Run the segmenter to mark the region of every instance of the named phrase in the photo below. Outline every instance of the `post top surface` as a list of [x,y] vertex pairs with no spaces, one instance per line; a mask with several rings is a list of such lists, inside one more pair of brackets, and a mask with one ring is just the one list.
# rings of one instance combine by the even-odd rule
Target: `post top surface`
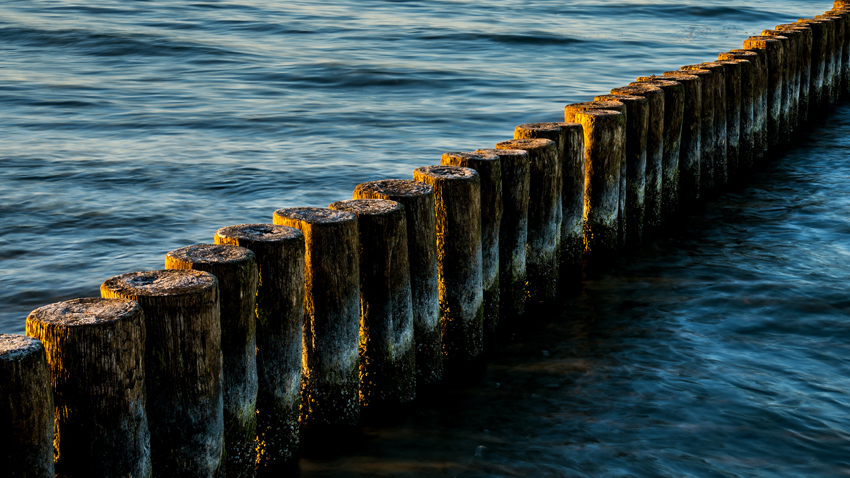
[[677,71],[672,71],[664,72],[661,78],[672,78],[679,82],[687,82],[700,81],[700,77],[692,74],[683,70],[679,70]]
[[679,86],[681,83],[677,81],[670,79],[663,79],[663,77],[656,77],[638,77],[637,81],[629,83],[629,86],[639,86],[645,84],[656,86],[662,89],[666,88]]
[[461,180],[474,179],[478,177],[478,173],[473,169],[459,166],[443,165],[434,165],[430,166],[426,166],[414,169],[414,175],[418,174],[432,178],[448,180]]
[[272,224],[254,223],[252,224],[241,224],[222,228],[217,231],[216,236],[223,238],[227,238],[266,242],[282,242],[299,238],[303,238],[303,234],[296,228],[280,225]]
[[189,294],[205,290],[216,286],[218,282],[215,276],[206,272],[188,269],[166,269],[168,270],[145,271],[124,274],[113,277],[105,281],[101,287],[119,295],[140,296],[172,296]]
[[448,152],[443,154],[441,158],[443,161],[450,160],[454,158],[462,160],[495,161],[499,161],[499,157],[494,154],[487,154],[471,152]]
[[395,212],[404,210],[403,205],[395,201],[380,199],[352,199],[348,200],[338,201],[330,204],[329,208],[335,210],[347,211],[358,216],[369,215],[373,216],[390,214]]
[[611,90],[611,94],[616,95],[635,95],[633,96],[652,95],[663,94],[663,90],[658,86],[647,83],[640,83],[638,84],[615,88]]
[[253,259],[255,256],[253,252],[246,248],[234,245],[222,244],[199,244],[181,248],[168,252],[165,256],[181,261],[191,263],[214,264],[221,264],[242,262]]
[[392,197],[412,197],[433,194],[433,186],[419,181],[411,180],[400,180],[393,179],[389,180],[382,180],[358,184],[355,189],[357,191],[367,191]]
[[132,300],[119,298],[83,298],[65,301],[43,306],[31,312],[27,318],[27,322],[37,322],[47,324],[70,326],[82,326],[99,324],[117,321],[141,312],[138,302]]
[[40,340],[28,336],[11,334],[0,334],[0,360],[7,361],[20,360],[31,354],[36,353],[43,350],[43,346]]
[[480,149],[475,151],[478,152],[491,154],[495,154],[501,158],[499,159],[503,159],[507,157],[517,157],[515,158],[523,157],[527,159],[528,154],[527,151],[518,149]]
[[733,49],[728,52],[720,53],[719,56],[726,55],[740,57],[744,56],[749,57],[758,57],[758,53],[754,51],[750,50],[737,49]]
[[565,108],[568,111],[579,111],[589,109],[609,109],[613,108],[615,109],[622,108],[624,104],[618,101],[607,101],[596,100],[592,101],[570,104],[566,105]]
[[552,140],[540,138],[525,138],[523,139],[515,139],[497,143],[496,149],[500,149],[510,150],[521,149],[526,151],[544,148],[556,147],[556,143]]
[[605,118],[618,116],[622,116],[621,112],[613,110],[602,110],[595,109],[591,110],[587,110],[576,113],[577,118],[580,115],[588,116],[598,118]]
[[274,217],[277,222],[277,218],[284,219],[295,220],[311,224],[321,224],[342,223],[356,220],[356,216],[349,212],[327,208],[305,207],[297,207],[295,208],[289,208],[279,209],[274,212]]
[[607,95],[600,95],[595,97],[596,100],[601,101],[607,101],[614,100],[622,102],[633,102],[644,103],[648,100],[642,96],[633,95],[629,94],[609,94]]
[[519,125],[515,127],[515,131],[526,131],[530,130],[539,131],[556,132],[562,130],[562,125],[567,123],[561,123],[547,122],[545,123],[531,123]]

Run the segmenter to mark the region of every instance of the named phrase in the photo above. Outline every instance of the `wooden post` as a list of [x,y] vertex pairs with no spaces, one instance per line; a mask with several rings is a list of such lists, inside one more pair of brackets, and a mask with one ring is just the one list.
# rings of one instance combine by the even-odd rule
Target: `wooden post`
[[841,16],[844,31],[841,58],[841,67],[839,91],[839,98],[844,99],[850,98],[850,7],[842,7],[834,8],[827,13],[831,15]]
[[841,72],[841,63],[844,38],[844,25],[841,17],[828,14],[824,15],[817,15],[813,18],[817,20],[826,21],[828,26],[828,43],[827,47],[828,53],[829,86],[827,99],[830,104],[834,103],[837,99],[839,95]]
[[798,19],[796,23],[809,27],[812,31],[811,68],[809,90],[809,110],[808,114],[811,119],[817,118],[820,111],[824,109],[826,104],[825,91],[827,87],[828,61],[827,55],[828,39],[828,24],[824,21],[812,19]]
[[480,177],[476,171],[469,168],[439,165],[418,168],[413,171],[413,179],[429,184],[434,188],[436,204],[437,255],[438,259],[441,322],[444,365],[447,377],[454,379],[463,378],[463,372],[480,364],[483,348],[483,312]]
[[[618,150],[622,153],[620,163],[617,224],[618,230],[618,247],[624,248],[627,240],[627,219],[626,214],[627,178],[626,149],[626,143],[627,137],[625,132],[621,139],[624,142]],[[593,109],[603,109],[619,112],[623,114],[624,118],[627,117],[627,107],[624,103],[614,100],[612,101],[592,101],[566,105],[565,110],[565,122],[577,122],[576,117],[577,113]]]
[[762,49],[732,49],[730,53],[751,62],[755,71],[753,79],[756,91],[753,108],[753,141],[754,149],[753,162],[754,166],[763,163],[768,146],[767,133],[768,101],[767,87],[768,83],[767,58],[767,51]]
[[360,403],[363,411],[375,417],[395,411],[398,407],[412,402],[415,397],[415,350],[412,303],[407,245],[408,241],[404,206],[397,202],[383,199],[354,199],[330,203],[329,209],[348,212],[357,216],[360,245],[360,341],[359,348],[360,366]]
[[632,95],[646,98],[649,110],[644,175],[645,179],[644,196],[644,233],[653,234],[661,227],[662,205],[663,173],[664,154],[665,106],[666,100],[664,90],[660,87],[648,84],[637,84],[610,90],[613,95]]
[[255,311],[258,279],[258,272],[255,254],[248,249],[232,245],[201,244],[182,248],[166,253],[165,269],[189,269],[209,272],[219,279],[221,330],[221,347],[223,359],[222,379],[224,402],[224,435],[226,462],[226,477],[240,478],[253,476],[256,461],[257,407],[258,379],[257,375]]
[[525,313],[526,275],[526,246],[527,242],[530,176],[530,161],[528,153],[523,150],[497,149],[479,149],[476,153],[497,155],[500,159],[502,174],[502,217],[499,235],[500,322],[507,322],[515,326],[517,319]]
[[562,217],[560,235],[561,248],[560,252],[559,283],[563,291],[575,291],[582,278],[583,222],[584,168],[584,148],[582,127],[576,123],[533,123],[516,126],[514,134],[515,139],[532,139],[539,138],[552,140],[559,144],[562,173]]
[[714,188],[718,194],[725,186],[728,179],[728,156],[727,152],[728,144],[727,136],[726,95],[726,72],[724,66],[715,62],[710,62],[692,66],[694,68],[703,69],[711,71],[714,75],[715,88],[714,91],[714,163],[713,167],[714,177]]
[[54,403],[44,346],[39,340],[20,335],[0,334],[0,398],[0,430],[0,461],[3,465],[3,474],[10,478],[54,478]]
[[145,350],[145,374],[148,422],[151,433],[151,450],[152,466],[158,475],[169,476],[216,477],[220,471],[224,448],[221,338],[218,280],[210,273],[191,270],[161,270],[122,274],[107,280],[100,286],[103,298],[123,298],[137,301],[144,312],[146,333]]
[[795,33],[798,37],[798,50],[797,57],[799,78],[796,87],[798,97],[797,118],[798,125],[802,127],[808,122],[809,116],[809,99],[812,68],[812,58],[813,32],[811,28],[807,25],[798,23],[776,25],[775,30],[781,35],[790,31]]
[[556,142],[546,139],[516,139],[496,144],[496,149],[515,150],[524,150],[528,152],[530,167],[526,271],[528,296],[527,305],[535,306],[543,302],[549,302],[556,298],[557,291],[560,244],[560,233],[562,214],[560,161]]
[[737,162],[731,177],[733,183],[742,184],[744,178],[749,175],[753,167],[755,154],[754,131],[754,108],[757,102],[758,91],[757,93],[754,64],[751,60],[758,56],[751,52],[744,53],[719,53],[719,62],[732,62],[738,65],[740,72],[740,88],[738,94],[740,101],[740,105],[738,117],[738,147]]
[[695,205],[700,200],[700,193],[702,113],[702,78],[679,71],[665,72],[661,78],[667,80],[673,80],[679,83],[684,87],[685,91],[680,152],[678,166],[678,204],[677,211],[681,212]]
[[350,212],[310,207],[283,208],[274,212],[273,220],[276,225],[288,226],[300,230],[304,237],[305,249],[302,370],[301,393],[301,425],[307,440],[319,442],[326,439],[341,437],[354,431],[360,419],[359,388],[360,285],[358,224],[356,216]]
[[663,132],[663,157],[661,167],[661,207],[660,224],[670,223],[677,213],[679,198],[679,177],[678,173],[685,106],[685,87],[681,82],[669,80],[654,77],[639,77],[637,82],[630,83],[630,86],[651,85],[662,89],[664,93]]
[[782,30],[767,29],[762,31],[760,35],[780,39],[784,44],[785,59],[784,63],[785,69],[783,92],[783,96],[785,120],[786,139],[790,140],[798,125],[799,89],[800,77],[799,73],[802,44],[802,33],[795,30]]
[[476,170],[479,174],[481,185],[481,230],[482,252],[482,280],[484,307],[484,326],[485,340],[496,337],[499,324],[500,283],[499,268],[499,233],[502,215],[502,176],[499,156],[491,154],[453,152],[442,154],[441,165],[461,166]]
[[739,60],[719,60],[713,63],[723,66],[725,73],[725,93],[726,115],[725,124],[726,146],[726,184],[737,183],[739,174],[741,126],[742,94],[741,67]]
[[417,395],[428,393],[440,384],[443,379],[442,347],[441,342],[436,227],[434,190],[432,186],[421,182],[409,180],[381,180],[357,185],[353,194],[353,199],[384,199],[398,202],[404,206],[407,230],[407,246],[413,309],[413,324],[416,347],[415,362]]
[[608,265],[614,258],[618,248],[617,214],[619,203],[619,172],[625,133],[625,118],[622,113],[610,110],[588,110],[575,114],[576,121],[582,125],[584,133],[586,173],[585,180],[585,215],[584,256],[589,268],[594,269]]
[[298,460],[299,444],[299,419],[301,399],[302,345],[302,318],[304,306],[304,237],[298,229],[270,224],[240,224],[219,229],[214,236],[215,243],[242,247],[254,253],[259,278],[255,300],[256,361],[258,384],[256,405],[257,415],[256,448],[256,461],[258,472],[273,471],[293,465]]
[[767,88],[768,94],[767,127],[767,149],[774,149],[782,143],[783,104],[784,60],[784,46],[779,39],[767,36],[750,37],[744,41],[744,48],[767,50],[767,61],[768,83]]
[[44,343],[55,405],[55,421],[53,441],[57,476],[84,477],[151,476],[150,434],[145,407],[145,326],[144,315],[139,304],[132,300],[91,298],[70,300],[41,307],[29,314],[26,321],[27,334]]
[[822,23],[826,31],[825,36],[826,38],[824,46],[823,58],[824,64],[824,72],[822,96],[822,108],[826,109],[833,103],[833,93],[836,70],[835,46],[836,40],[836,23],[829,18],[825,18],[821,15],[816,15],[813,20]]
[[700,77],[702,81],[701,86],[701,114],[700,118],[701,126],[700,159],[700,196],[703,200],[715,192],[715,177],[714,168],[717,161],[715,152],[717,143],[715,136],[716,132],[714,119],[715,113],[716,86],[717,76],[711,71],[703,69],[686,69],[679,72]]

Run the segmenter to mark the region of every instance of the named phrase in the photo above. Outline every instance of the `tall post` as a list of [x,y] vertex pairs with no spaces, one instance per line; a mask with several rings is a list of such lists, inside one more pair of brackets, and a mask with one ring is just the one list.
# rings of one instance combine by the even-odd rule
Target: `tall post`
[[797,118],[798,125],[802,127],[808,122],[809,116],[809,99],[812,68],[812,59],[813,31],[808,25],[797,23],[776,25],[775,29],[779,35],[785,35],[789,32],[797,36],[798,48],[797,52],[798,74],[798,78],[795,87],[796,93],[798,97]]
[[716,83],[717,77],[712,71],[701,69],[688,69],[679,71],[685,74],[701,77],[701,103],[700,128],[701,132],[700,153],[700,190],[700,198],[704,199],[715,192],[715,178],[714,167],[717,161],[715,151],[717,142],[715,136],[716,131],[714,119],[715,113]]
[[744,48],[765,50],[767,54],[767,64],[766,69],[768,73],[767,98],[767,145],[769,149],[774,149],[782,143],[783,105],[784,59],[784,46],[778,38],[763,36],[751,37],[744,41]]
[[702,114],[702,78],[679,71],[665,72],[661,78],[665,80],[673,80],[679,83],[684,87],[685,91],[680,152],[678,166],[678,206],[677,211],[682,211],[696,204],[700,198],[700,193]]
[[755,71],[752,62],[748,59],[741,59],[757,57],[756,53],[746,52],[750,54],[719,53],[719,62],[731,62],[736,64],[740,70],[740,86],[738,94],[740,101],[738,111],[738,142],[737,161],[731,179],[738,184],[742,183],[743,178],[747,177],[752,170],[754,162],[754,107],[757,101],[758,94],[755,81]]
[[850,7],[834,8],[827,13],[831,15],[841,16],[844,31],[841,58],[841,66],[839,92],[839,98],[844,99],[850,97]]
[[767,51],[762,49],[733,49],[729,53],[741,59],[745,59],[751,62],[755,71],[753,80],[756,91],[753,108],[753,144],[754,148],[753,163],[754,167],[764,162],[765,154],[768,148],[767,119],[769,115],[768,100],[768,78],[769,74],[767,68]]
[[714,138],[715,142],[714,155],[714,186],[718,193],[725,187],[728,179],[728,144],[727,127],[726,70],[724,66],[716,62],[709,62],[696,65],[693,67],[711,71],[714,75],[715,86],[714,93]]
[[742,68],[738,60],[719,60],[713,63],[723,66],[725,73],[725,109],[726,113],[725,124],[726,146],[726,184],[737,183],[739,175],[741,144],[742,80]]
[[828,81],[828,52],[827,54],[829,33],[828,24],[826,21],[811,19],[798,19],[796,23],[810,28],[812,32],[811,63],[811,68],[809,88],[809,110],[808,115],[810,119],[817,118],[819,113],[824,109],[827,102],[825,98]]

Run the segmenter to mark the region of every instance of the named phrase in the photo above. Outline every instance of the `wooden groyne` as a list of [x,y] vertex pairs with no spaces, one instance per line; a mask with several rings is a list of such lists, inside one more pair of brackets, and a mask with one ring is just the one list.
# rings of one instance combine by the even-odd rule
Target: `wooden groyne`
[[548,313],[560,298],[580,291],[582,274],[595,274],[626,254],[636,254],[647,240],[675,229],[678,218],[726,190],[745,184],[754,170],[769,163],[839,101],[850,97],[850,2],[839,0],[827,13],[770,28],[744,40],[742,47],[673,71],[650,73],[588,101],[565,106],[563,122],[521,124],[502,141],[472,152],[447,152],[438,163],[414,169],[411,179],[388,179],[357,185],[352,199],[342,198],[325,208],[292,208],[269,211],[269,224],[241,224],[219,228],[211,244],[192,245],[167,253],[164,270],[123,273],[103,282],[100,298],[75,299],[39,307],[26,318],[26,336],[0,334],[0,475],[11,477],[243,477],[281,475],[290,472],[302,451],[347,441],[361,424],[399,414],[422,396],[434,396],[448,380],[467,380],[524,315]]

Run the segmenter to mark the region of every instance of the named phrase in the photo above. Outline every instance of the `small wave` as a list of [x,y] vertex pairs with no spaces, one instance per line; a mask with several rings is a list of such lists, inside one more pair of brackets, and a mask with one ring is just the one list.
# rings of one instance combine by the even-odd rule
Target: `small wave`
[[505,44],[528,45],[565,45],[579,43],[583,40],[570,37],[554,35],[548,33],[538,32],[530,32],[526,34],[493,33],[475,32],[457,34],[449,33],[433,35],[424,35],[420,38],[427,40],[443,40],[455,42],[460,41],[469,41],[473,42],[482,41],[488,41]]

